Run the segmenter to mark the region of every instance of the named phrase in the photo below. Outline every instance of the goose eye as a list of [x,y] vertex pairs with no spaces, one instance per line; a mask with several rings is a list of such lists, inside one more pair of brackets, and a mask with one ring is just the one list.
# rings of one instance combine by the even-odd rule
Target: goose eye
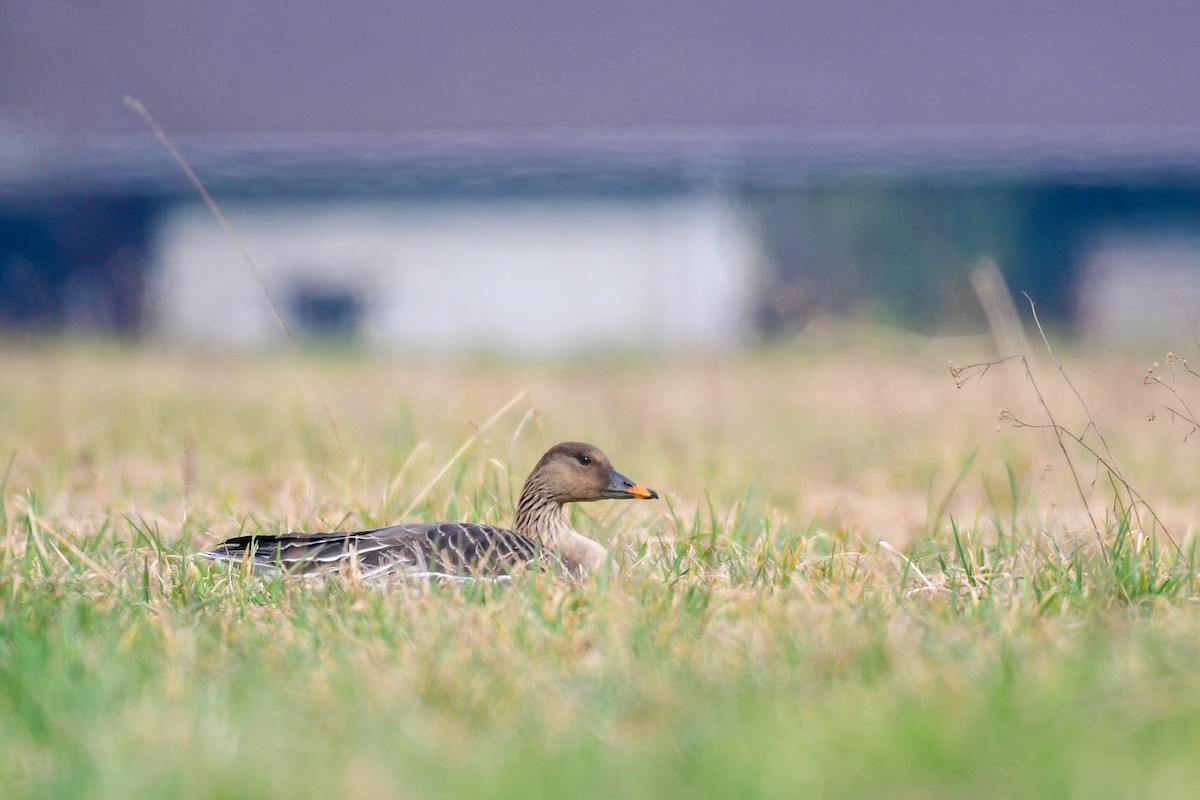
[[580,464],[586,467],[591,465],[592,461],[591,457],[585,454],[580,454],[577,458]]

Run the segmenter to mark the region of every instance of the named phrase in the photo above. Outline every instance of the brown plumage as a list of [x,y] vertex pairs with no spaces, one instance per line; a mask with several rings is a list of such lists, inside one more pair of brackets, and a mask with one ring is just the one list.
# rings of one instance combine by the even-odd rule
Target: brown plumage
[[475,578],[503,579],[520,565],[560,569],[576,579],[607,562],[607,549],[570,528],[561,509],[565,503],[615,499],[656,499],[657,493],[624,477],[597,447],[579,442],[563,442],[546,451],[525,482],[518,503],[514,530],[467,522],[401,524],[369,531],[245,536],[231,538],[201,555],[217,560],[248,563],[257,571],[275,572],[281,570],[298,575],[324,575],[345,570],[373,580],[395,577],[468,579]]

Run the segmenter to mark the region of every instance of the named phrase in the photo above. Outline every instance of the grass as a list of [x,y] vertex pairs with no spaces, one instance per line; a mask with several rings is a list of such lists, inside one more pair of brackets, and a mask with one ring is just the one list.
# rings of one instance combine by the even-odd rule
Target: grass
[[[1070,375],[1130,482],[1153,503],[1179,549],[1112,502],[1101,470],[1077,457],[1084,499],[1046,432],[996,427],[996,408],[1037,408],[1021,372],[1002,368],[958,390],[943,366],[985,344],[842,335],[836,347],[816,335],[787,348],[737,357],[660,360],[600,358],[571,363],[397,362],[356,354],[320,355],[302,363],[260,355],[208,356],[75,342],[8,342],[0,351],[0,466],[4,470],[0,532],[0,797],[921,797],[1192,797],[1200,732],[1200,596],[1190,524],[1195,454],[1185,428],[1145,418],[1160,398],[1140,382],[1150,356],[1066,355]],[[531,576],[512,585],[383,592],[349,582],[322,584],[259,580],[190,558],[198,548],[238,532],[370,525],[410,516],[508,521],[520,481],[542,448],[564,437],[598,442],[626,474],[664,493],[660,504],[597,504],[577,511],[577,523],[614,547],[624,569],[582,588]],[[1068,393],[1042,385],[1061,424],[1079,426]],[[528,394],[489,427],[483,424],[519,392]],[[1095,537],[1082,502],[1103,530]]]

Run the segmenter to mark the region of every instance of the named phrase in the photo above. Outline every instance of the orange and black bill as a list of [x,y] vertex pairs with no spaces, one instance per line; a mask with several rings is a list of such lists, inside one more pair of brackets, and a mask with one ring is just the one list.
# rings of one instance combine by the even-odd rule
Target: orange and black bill
[[659,495],[656,491],[650,489],[641,484],[635,483],[614,469],[609,472],[610,482],[603,493],[606,497],[614,499],[657,499]]

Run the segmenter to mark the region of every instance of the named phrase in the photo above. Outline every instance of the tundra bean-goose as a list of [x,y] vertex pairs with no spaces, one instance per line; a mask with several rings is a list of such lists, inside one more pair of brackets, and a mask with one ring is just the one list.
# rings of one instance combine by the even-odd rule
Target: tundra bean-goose
[[540,570],[559,569],[576,580],[607,562],[608,552],[602,545],[572,529],[562,512],[565,503],[617,499],[656,499],[659,494],[623,476],[597,447],[579,442],[561,442],[543,454],[525,482],[519,498],[514,530],[471,522],[409,523],[358,532],[238,536],[201,555],[218,560],[250,564],[255,571],[273,573],[280,571],[307,576],[346,572],[371,580],[395,578],[504,579],[518,566],[527,565]]

